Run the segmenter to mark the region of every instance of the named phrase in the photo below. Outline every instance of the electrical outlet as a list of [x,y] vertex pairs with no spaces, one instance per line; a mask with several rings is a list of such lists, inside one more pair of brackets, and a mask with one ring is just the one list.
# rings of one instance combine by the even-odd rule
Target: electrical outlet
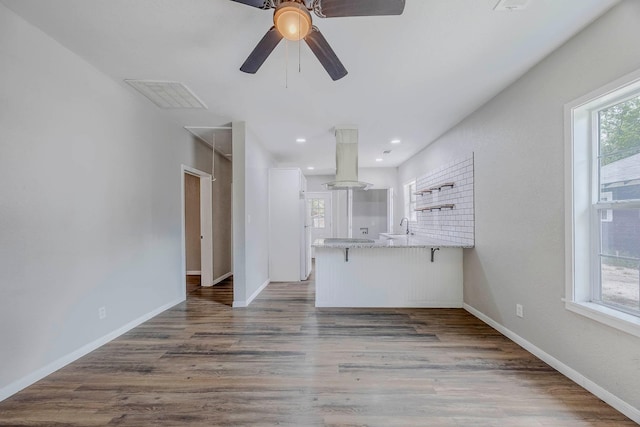
[[517,317],[523,318],[524,317],[523,312],[523,306],[520,304],[516,304],[516,313]]
[[107,314],[106,313],[106,307],[102,306],[104,307],[100,307],[98,310],[99,319],[101,320],[106,318]]

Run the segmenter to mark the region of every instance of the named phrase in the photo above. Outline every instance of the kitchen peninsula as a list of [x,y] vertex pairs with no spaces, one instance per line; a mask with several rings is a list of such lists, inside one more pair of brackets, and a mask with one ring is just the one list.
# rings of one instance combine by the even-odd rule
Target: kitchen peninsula
[[381,234],[379,239],[319,239],[314,242],[316,279],[316,307],[414,307],[459,308],[463,306],[463,248],[471,248],[475,245],[473,152],[464,157],[444,164],[415,178],[413,193],[416,197],[413,215],[406,210],[402,213],[411,220],[414,234],[410,233],[409,226],[403,234]]
[[462,248],[472,246],[412,236],[394,238],[368,239],[318,239],[314,243],[316,258],[316,307],[425,307],[456,308],[463,307],[463,281]]

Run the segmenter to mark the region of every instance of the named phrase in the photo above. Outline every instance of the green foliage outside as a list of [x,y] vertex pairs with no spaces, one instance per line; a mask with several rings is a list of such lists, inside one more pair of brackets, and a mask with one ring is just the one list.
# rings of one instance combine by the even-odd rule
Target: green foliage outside
[[601,164],[602,166],[627,157],[640,153],[640,96],[639,96],[599,111],[600,137],[600,146]]

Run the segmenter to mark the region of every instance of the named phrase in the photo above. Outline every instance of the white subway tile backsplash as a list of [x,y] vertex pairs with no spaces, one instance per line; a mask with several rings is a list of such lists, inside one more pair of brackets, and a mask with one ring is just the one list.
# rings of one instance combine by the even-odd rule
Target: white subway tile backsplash
[[430,172],[418,177],[416,184],[418,190],[426,190],[450,182],[454,183],[454,187],[448,187],[418,196],[417,203],[417,209],[446,204],[453,204],[455,208],[429,211],[422,211],[417,213],[417,225],[414,229],[415,235],[449,241],[459,244],[474,245],[475,218],[473,209],[474,205],[473,154],[465,158],[452,161]]

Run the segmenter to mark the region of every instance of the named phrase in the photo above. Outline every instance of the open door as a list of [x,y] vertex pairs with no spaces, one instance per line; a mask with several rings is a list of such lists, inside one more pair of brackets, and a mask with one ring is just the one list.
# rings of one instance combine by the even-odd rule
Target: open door
[[212,190],[211,185],[212,183],[211,176],[200,176],[200,221],[201,237],[201,286],[213,286],[213,234],[212,205]]

